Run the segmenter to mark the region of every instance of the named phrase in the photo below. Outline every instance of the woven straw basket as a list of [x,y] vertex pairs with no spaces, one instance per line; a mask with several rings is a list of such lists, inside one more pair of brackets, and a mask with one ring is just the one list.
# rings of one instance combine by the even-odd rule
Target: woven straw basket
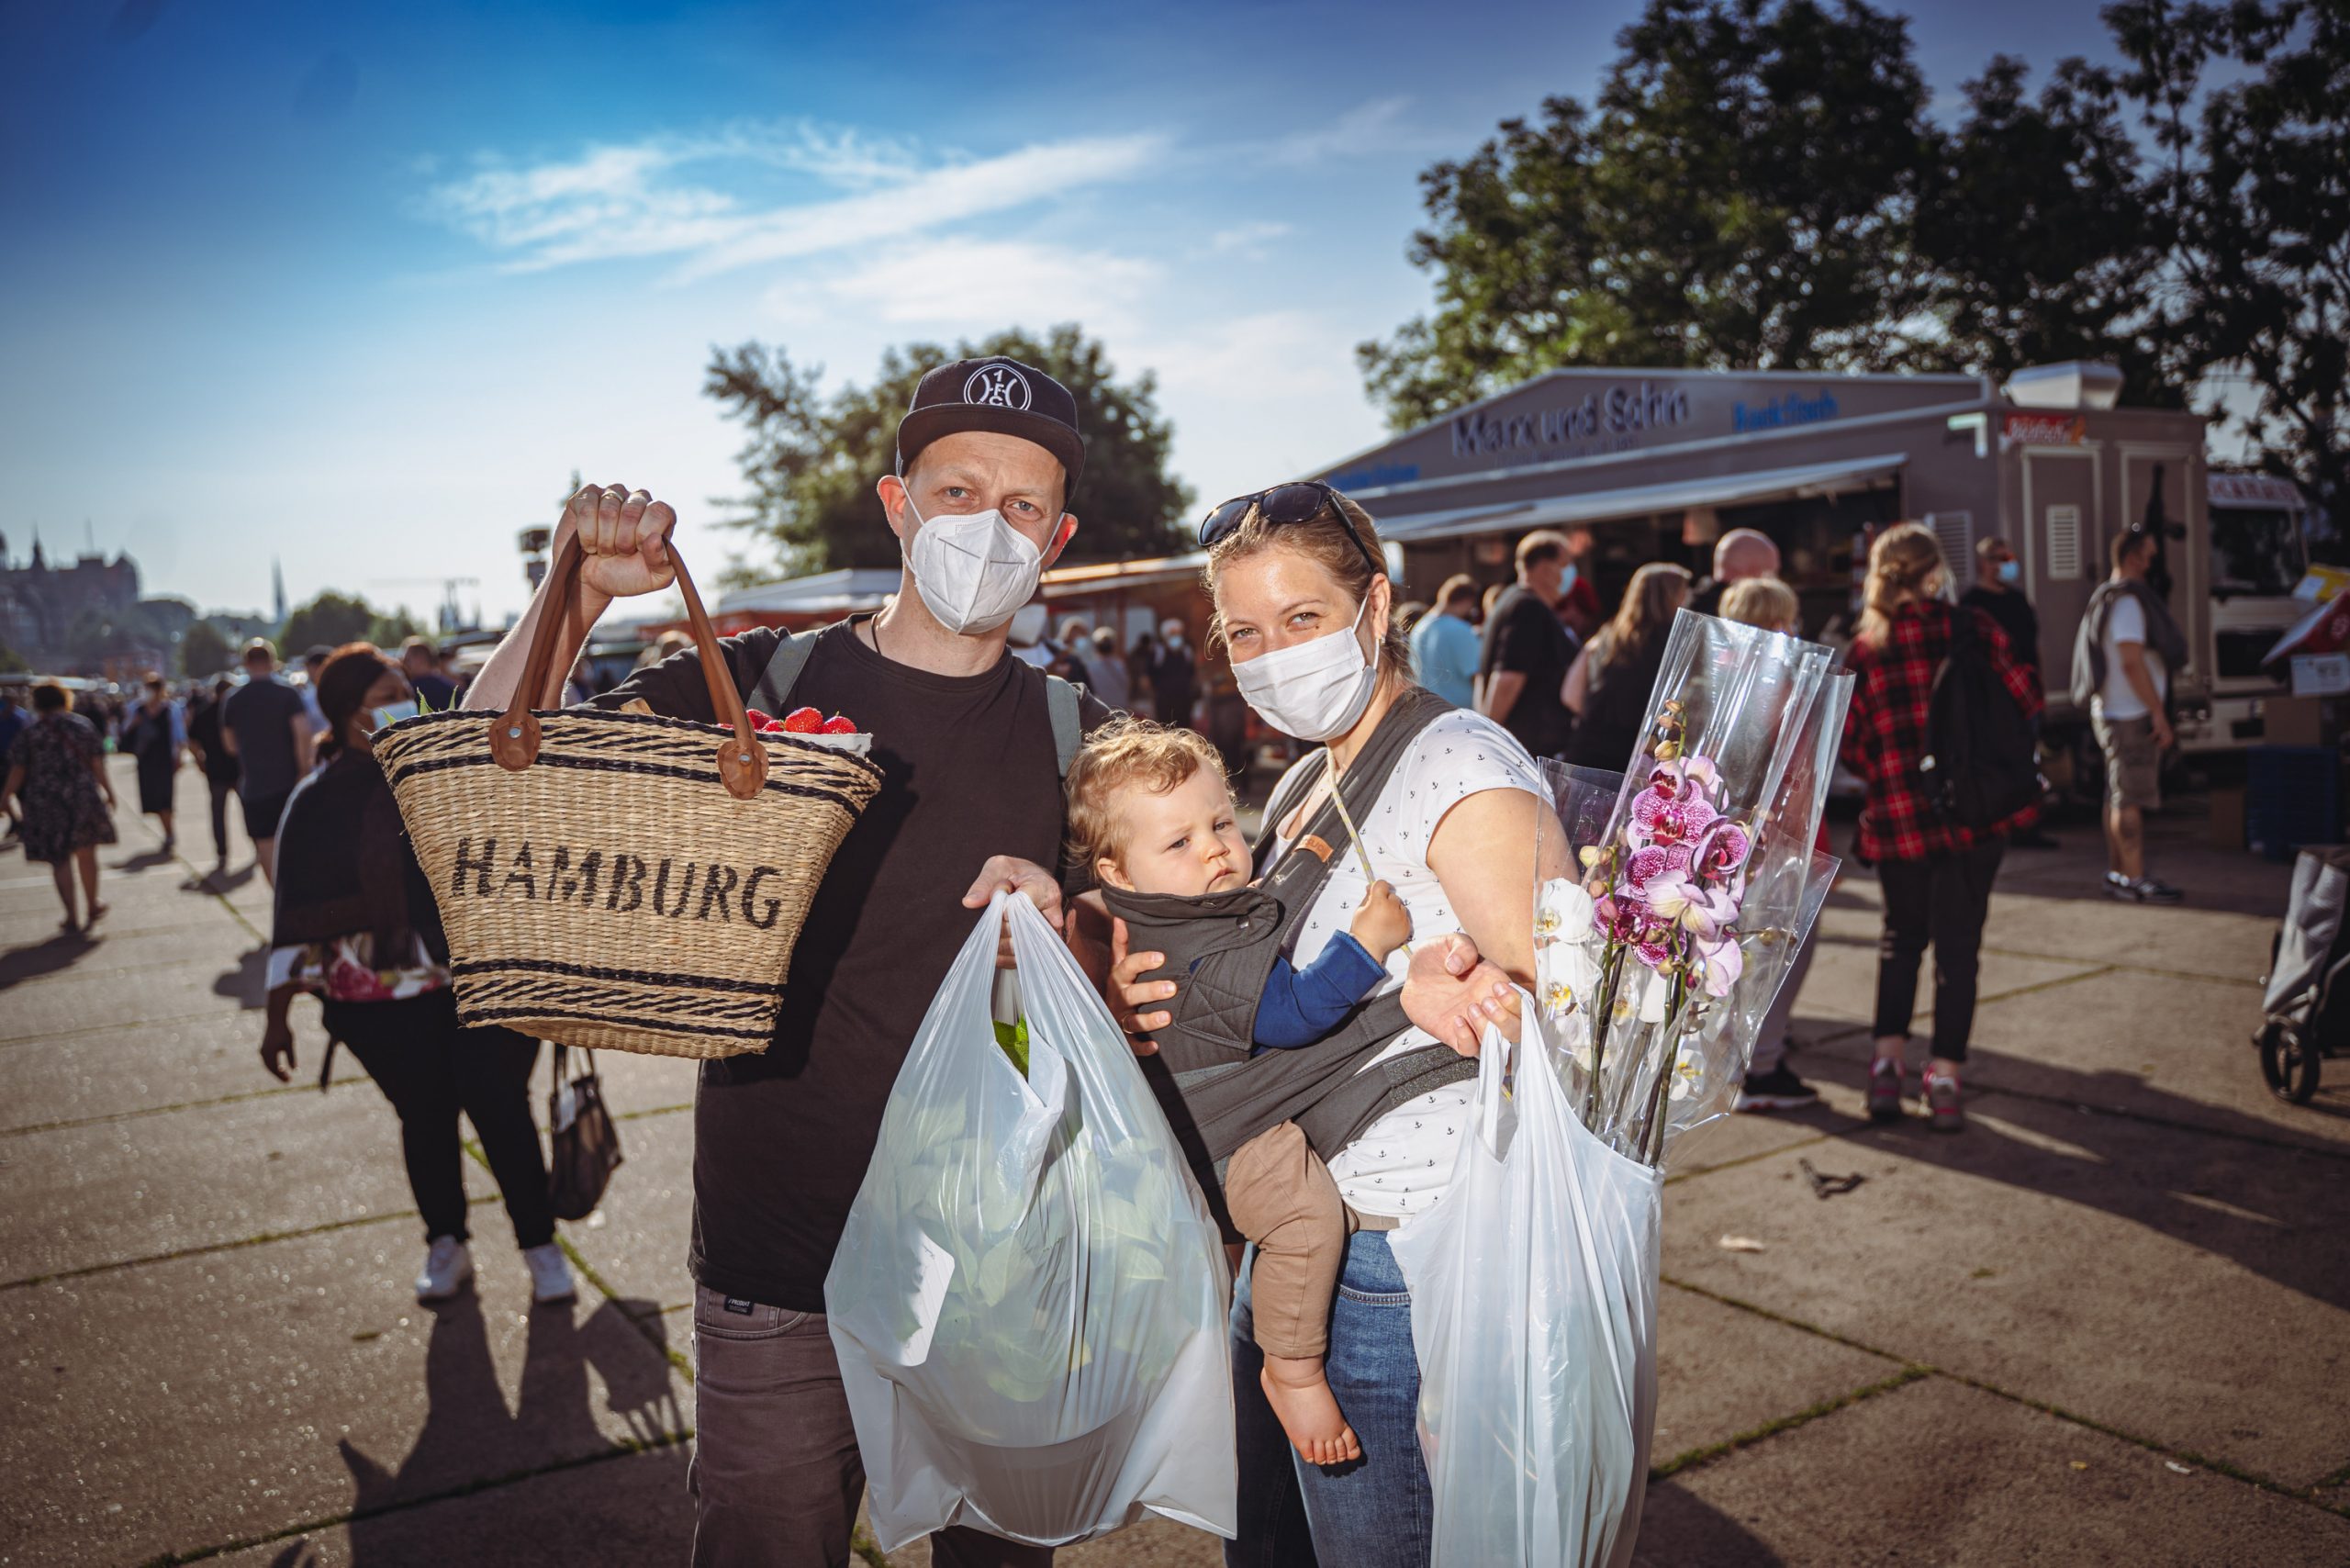
[[442,915],[462,1022],[499,1025],[572,1046],[698,1058],[761,1051],[769,1044],[795,939],[834,851],[881,781],[861,746],[754,732],[686,567],[669,549],[722,726],[585,709],[528,711],[528,695],[546,692],[562,622],[576,616],[580,551],[566,540],[544,614],[511,709],[494,718],[477,710],[419,715],[381,731],[375,746]]

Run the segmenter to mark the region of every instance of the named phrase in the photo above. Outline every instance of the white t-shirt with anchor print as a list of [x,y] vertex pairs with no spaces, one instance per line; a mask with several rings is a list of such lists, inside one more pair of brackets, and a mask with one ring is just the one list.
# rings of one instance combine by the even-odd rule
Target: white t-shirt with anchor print
[[[1462,929],[1427,858],[1428,845],[1446,814],[1464,799],[1490,790],[1519,790],[1550,799],[1539,768],[1517,740],[1494,720],[1459,710],[1434,721],[1415,738],[1374,802],[1346,798],[1377,876],[1391,883],[1411,916],[1414,946]],[[1328,1163],[1343,1199],[1360,1213],[1407,1220],[1430,1208],[1448,1185],[1470,1108],[1474,1084],[1466,1081],[1437,1089],[1383,1114]],[[1292,959],[1301,967],[1312,962],[1335,934],[1348,928],[1368,889],[1360,861],[1350,850],[1337,857],[1302,931]],[[1413,1027],[1382,1050],[1374,1062],[1435,1043],[1427,1032]],[[1410,958],[1401,949],[1389,957],[1387,991],[1402,985]],[[1275,857],[1290,846],[1286,834],[1278,844]],[[1308,804],[1318,811],[1322,790]]]

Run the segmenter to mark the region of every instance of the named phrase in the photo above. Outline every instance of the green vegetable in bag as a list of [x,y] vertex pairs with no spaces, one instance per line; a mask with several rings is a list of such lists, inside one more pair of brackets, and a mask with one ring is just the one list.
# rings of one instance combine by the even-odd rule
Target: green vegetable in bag
[[1013,1024],[995,1022],[993,1027],[997,1042],[1024,1078],[1027,1077],[1029,1070],[1029,1034],[1024,1014]]

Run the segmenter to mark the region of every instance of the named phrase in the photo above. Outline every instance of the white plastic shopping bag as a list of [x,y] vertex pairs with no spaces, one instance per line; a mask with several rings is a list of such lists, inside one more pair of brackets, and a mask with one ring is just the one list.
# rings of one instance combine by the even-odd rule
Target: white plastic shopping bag
[[1661,1173],[1609,1149],[1573,1115],[1533,1005],[1524,1007],[1524,1044],[1515,1050],[1490,1027],[1483,1040],[1472,1127],[1459,1152],[1449,1189],[1426,1215],[1393,1233],[1392,1245],[1411,1294],[1414,1338],[1422,1377],[1418,1428],[1433,1491],[1434,1562],[1494,1568],[1596,1568],[1630,1562],[1644,1488],[1655,1401],[1655,1338]]
[[[1059,938],[1025,898],[998,895],[959,954],[923,1022],[887,1103],[876,1149],[826,1282],[827,1314],[867,1476],[872,1529],[886,1551],[946,1525],[968,1525],[1034,1545],[1061,1545],[1109,1532],[1154,1512],[1230,1537],[1236,1530],[1236,1472],[1227,1324],[1228,1278],[1218,1231],[1123,1035]],[[999,1041],[990,1011],[999,934],[1009,916],[1029,1057],[1024,1079]]]

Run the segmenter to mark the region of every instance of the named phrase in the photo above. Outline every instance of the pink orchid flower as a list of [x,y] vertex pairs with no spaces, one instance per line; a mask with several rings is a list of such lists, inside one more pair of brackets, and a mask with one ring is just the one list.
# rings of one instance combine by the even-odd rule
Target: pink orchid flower
[[1742,949],[1734,935],[1725,933],[1718,938],[1699,941],[1696,945],[1704,989],[1710,997],[1726,998],[1742,973],[1743,964]]
[[1751,853],[1753,841],[1749,831],[1733,820],[1723,818],[1713,823],[1695,844],[1695,865],[1702,874],[1718,879],[1732,875],[1744,868]]

